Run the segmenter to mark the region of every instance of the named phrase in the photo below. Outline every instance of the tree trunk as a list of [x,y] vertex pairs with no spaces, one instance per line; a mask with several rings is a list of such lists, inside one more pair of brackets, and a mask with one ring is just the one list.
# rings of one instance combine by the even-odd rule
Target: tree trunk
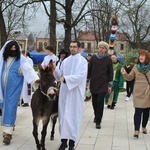
[[2,47],[5,43],[7,40],[7,35],[5,23],[3,16],[3,12],[1,10],[1,5],[0,7],[0,32],[1,42],[1,46],[0,47]]
[[55,49],[54,54],[56,54],[57,43],[56,40],[57,40],[56,33],[56,15],[57,17],[56,10],[56,4],[55,0],[51,0],[50,3],[50,7],[51,5],[50,9],[51,13],[50,11],[51,17],[49,20],[50,20],[50,44],[54,46]]
[[72,5],[71,7],[71,1],[68,1],[66,0],[66,6],[65,10],[66,18],[64,25],[65,33],[64,45],[64,49],[69,53],[70,53],[69,47],[71,40],[71,28],[72,30],[71,24],[71,20],[72,18],[71,13],[71,9]]
[[69,53],[70,53],[70,49],[69,48],[71,40],[71,27],[67,27],[66,29],[65,27],[65,34],[64,45],[64,49]]

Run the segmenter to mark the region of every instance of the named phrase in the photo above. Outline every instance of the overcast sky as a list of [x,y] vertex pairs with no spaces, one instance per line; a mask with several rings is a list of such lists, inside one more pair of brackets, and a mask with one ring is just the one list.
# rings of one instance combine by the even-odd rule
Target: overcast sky
[[[44,11],[40,10],[39,11],[37,14],[36,18],[35,18],[28,23],[28,29],[31,33],[32,32],[37,35],[42,31],[47,32],[48,28],[48,23],[49,19],[48,21],[48,16],[46,15]],[[57,25],[57,29],[56,30],[57,36],[59,36],[59,37],[64,35],[64,29],[62,25]]]

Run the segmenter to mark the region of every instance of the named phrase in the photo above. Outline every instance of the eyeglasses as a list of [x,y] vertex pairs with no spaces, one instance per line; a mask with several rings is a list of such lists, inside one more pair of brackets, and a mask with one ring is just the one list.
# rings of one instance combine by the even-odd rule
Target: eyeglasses
[[70,46],[69,48],[71,49],[72,48],[77,48],[77,46]]

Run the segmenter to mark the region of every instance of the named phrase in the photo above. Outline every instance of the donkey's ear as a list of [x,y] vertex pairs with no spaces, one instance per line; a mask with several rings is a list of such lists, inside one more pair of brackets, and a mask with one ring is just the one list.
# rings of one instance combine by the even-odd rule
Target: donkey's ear
[[52,64],[53,66],[53,62],[52,58],[49,62],[50,67]]
[[38,70],[41,71],[42,69],[41,63],[39,61],[38,63]]
[[51,69],[54,70],[54,64],[52,58],[49,62],[48,67],[50,71]]

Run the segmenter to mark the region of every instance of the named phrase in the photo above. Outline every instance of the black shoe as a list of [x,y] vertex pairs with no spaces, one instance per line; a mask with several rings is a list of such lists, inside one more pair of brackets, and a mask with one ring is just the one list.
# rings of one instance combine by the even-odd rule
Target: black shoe
[[101,129],[101,125],[100,124],[96,124],[96,129]]
[[74,147],[69,147],[69,150],[75,150]]
[[63,143],[62,143],[58,149],[59,150],[66,150],[64,149],[68,147],[67,144]]
[[24,103],[23,102],[22,107],[28,107],[30,105],[28,103]]
[[110,106],[110,109],[114,109],[114,106]]
[[107,108],[110,108],[110,105],[107,105]]

